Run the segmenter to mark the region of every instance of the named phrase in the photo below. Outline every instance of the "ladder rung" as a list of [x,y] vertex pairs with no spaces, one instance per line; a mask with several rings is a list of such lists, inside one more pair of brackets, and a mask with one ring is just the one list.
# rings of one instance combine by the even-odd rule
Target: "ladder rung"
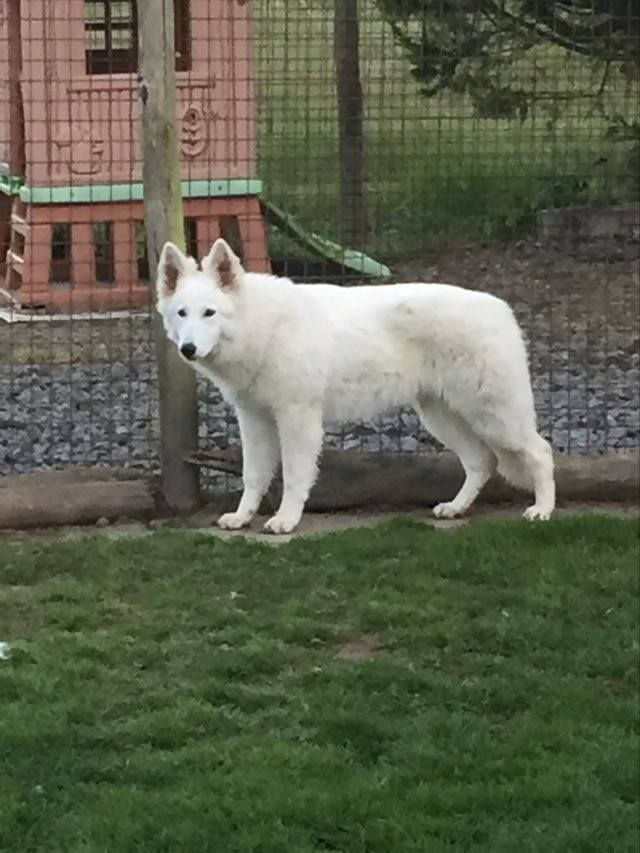
[[25,237],[28,235],[29,229],[29,225],[26,220],[17,214],[12,212],[11,217],[11,225],[12,229],[20,234]]
[[6,258],[7,264],[17,269],[15,270],[20,272],[24,263],[24,258],[16,253],[16,252],[10,249],[7,251]]

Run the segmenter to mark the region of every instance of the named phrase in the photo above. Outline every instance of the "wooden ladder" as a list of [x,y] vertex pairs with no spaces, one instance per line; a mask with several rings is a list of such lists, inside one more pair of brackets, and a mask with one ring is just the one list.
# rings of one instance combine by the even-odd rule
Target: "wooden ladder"
[[26,218],[26,205],[17,196],[13,198],[10,220],[10,229],[9,246],[6,256],[6,269],[3,286],[5,291],[10,294],[20,289],[23,281],[25,260],[25,248],[30,228]]

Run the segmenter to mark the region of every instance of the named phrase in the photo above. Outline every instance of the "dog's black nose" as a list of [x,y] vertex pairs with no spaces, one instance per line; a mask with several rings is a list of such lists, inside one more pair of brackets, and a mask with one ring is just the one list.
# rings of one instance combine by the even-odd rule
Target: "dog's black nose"
[[196,351],[196,346],[191,343],[187,343],[181,346],[180,351],[186,359],[191,360],[195,357]]

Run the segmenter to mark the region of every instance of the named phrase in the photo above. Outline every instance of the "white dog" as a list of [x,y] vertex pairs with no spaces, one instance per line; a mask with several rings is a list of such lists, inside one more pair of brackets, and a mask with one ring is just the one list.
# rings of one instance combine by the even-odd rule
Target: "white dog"
[[287,533],[297,526],[316,475],[323,434],[323,422],[367,418],[397,405],[414,406],[428,431],[459,456],[467,477],[454,499],[434,507],[435,516],[449,518],[466,512],[495,469],[516,486],[533,489],[536,502],[524,512],[527,519],[549,519],[555,505],[552,451],[537,430],[526,352],[520,330],[508,304],[490,295],[443,284],[403,284],[346,288],[328,285],[296,285],[287,279],[246,272],[226,241],[218,239],[200,265],[169,242],[164,246],[159,265],[157,286],[158,306],[168,335],[193,367],[213,381],[236,410],[242,439],[244,492],[236,512],[223,515],[218,522],[222,528],[237,529],[250,524],[281,460],[284,488],[280,509],[265,525],[266,532]]

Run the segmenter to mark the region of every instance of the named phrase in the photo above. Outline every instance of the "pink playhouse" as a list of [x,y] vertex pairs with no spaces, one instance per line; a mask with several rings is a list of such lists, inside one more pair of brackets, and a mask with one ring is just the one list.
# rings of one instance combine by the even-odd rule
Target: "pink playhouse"
[[[125,308],[148,303],[150,295],[143,226],[142,178],[137,83],[137,12],[135,0],[0,0],[0,304],[54,311]],[[251,62],[250,7],[246,0],[175,0],[179,143],[181,153],[186,236],[190,252],[202,256],[220,233],[231,241],[252,270],[268,270],[269,262],[259,199],[261,186],[256,177],[256,124]]]

